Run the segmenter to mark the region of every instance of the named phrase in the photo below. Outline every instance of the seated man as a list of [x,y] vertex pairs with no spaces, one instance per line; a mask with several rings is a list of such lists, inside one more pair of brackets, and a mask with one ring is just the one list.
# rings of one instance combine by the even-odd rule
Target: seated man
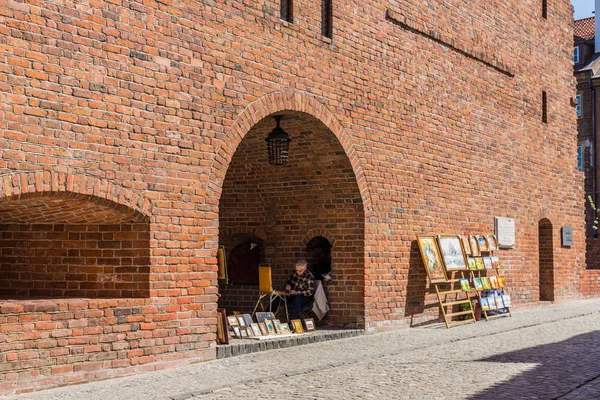
[[314,290],[314,277],[312,273],[307,270],[307,263],[304,259],[296,263],[295,270],[291,275],[284,289],[290,293],[292,307],[290,315],[290,319],[299,319],[301,310],[312,302]]

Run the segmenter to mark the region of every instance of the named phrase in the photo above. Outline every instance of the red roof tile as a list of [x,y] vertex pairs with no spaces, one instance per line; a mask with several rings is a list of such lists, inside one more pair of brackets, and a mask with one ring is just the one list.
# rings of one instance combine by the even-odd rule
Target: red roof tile
[[585,40],[590,40],[594,38],[595,34],[595,17],[591,17],[587,18],[574,21],[574,37]]

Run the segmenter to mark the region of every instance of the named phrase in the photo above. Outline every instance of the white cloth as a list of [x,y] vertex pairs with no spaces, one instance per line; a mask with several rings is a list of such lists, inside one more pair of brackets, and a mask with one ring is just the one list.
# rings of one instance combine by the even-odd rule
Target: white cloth
[[312,311],[317,317],[320,320],[327,314],[330,309],[329,305],[323,286],[322,281],[318,280],[315,280],[314,299]]

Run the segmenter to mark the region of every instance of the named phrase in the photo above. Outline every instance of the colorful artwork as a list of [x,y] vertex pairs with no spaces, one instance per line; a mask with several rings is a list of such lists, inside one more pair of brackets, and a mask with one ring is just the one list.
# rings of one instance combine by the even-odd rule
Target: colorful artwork
[[483,261],[486,269],[492,269],[492,261],[491,257],[483,257]]
[[279,334],[283,334],[282,329],[281,322],[277,319],[276,318],[273,322],[275,329],[276,333]]
[[487,298],[483,297],[485,298],[480,298],[481,307],[482,311],[489,311],[490,309],[489,303]]
[[504,288],[505,286],[505,277],[503,275],[499,275],[497,276],[498,286],[500,288]]
[[465,292],[469,292],[471,290],[469,282],[469,279],[465,278],[461,278],[460,281],[461,290]]
[[505,307],[511,307],[511,300],[510,296],[511,295],[506,294],[502,295],[502,300]]
[[293,328],[294,332],[297,334],[303,334],[304,332],[304,331],[301,319],[297,319],[291,321]]
[[490,278],[489,276],[490,282],[490,284],[492,289],[496,289],[499,288],[497,278],[496,276],[491,276]]
[[467,259],[468,266],[470,270],[476,270],[478,269],[476,261],[476,259],[471,257]]
[[446,281],[447,279],[443,264],[435,236],[418,236],[417,239],[424,265],[429,279],[434,282],[439,281]]
[[444,260],[444,265],[447,271],[456,270],[463,270],[467,269],[467,264],[462,247],[462,244],[458,236],[454,235],[455,236],[438,236],[438,240],[443,262]]
[[493,256],[491,257],[492,263],[492,268],[493,268],[497,269],[500,268],[500,264],[498,256]]
[[476,261],[478,271],[479,270],[483,270],[485,269],[485,265],[483,259],[480,257],[479,257],[475,259]]
[[495,296],[489,296],[487,299],[489,305],[489,309],[492,310],[496,310],[497,308]]
[[478,236],[477,239],[480,251],[483,252],[488,252],[489,250],[489,248],[487,240],[485,236]]
[[488,277],[481,277],[482,281],[483,289],[488,290],[492,289],[491,288],[491,284],[490,281]]
[[483,286],[481,278],[474,278],[473,281],[474,285],[476,290],[479,291],[483,290]]
[[288,323],[281,323],[282,333],[285,334],[291,334],[291,332],[290,327]]
[[313,331],[316,329],[315,326],[314,319],[312,318],[307,318],[309,319],[304,319],[304,327],[307,332]]
[[276,333],[273,322],[272,320],[265,320],[265,322],[264,323],[268,331],[268,334],[271,335],[276,335]]

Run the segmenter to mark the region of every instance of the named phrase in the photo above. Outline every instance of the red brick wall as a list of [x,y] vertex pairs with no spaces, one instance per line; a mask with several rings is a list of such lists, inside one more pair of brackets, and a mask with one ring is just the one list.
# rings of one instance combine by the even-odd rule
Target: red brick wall
[[30,225],[20,224],[0,225],[0,297],[17,298],[80,297],[106,297],[110,298],[149,297],[149,233],[147,224],[129,224],[118,225],[70,225],[38,224]]
[[[219,241],[219,214],[228,168],[245,136],[262,118],[284,110],[303,112],[322,122],[335,137],[347,159],[343,177],[354,175],[355,184],[343,199],[360,198],[362,204],[343,204],[363,211],[362,229],[353,218],[345,230],[319,220],[317,226],[334,236],[334,282],[329,289],[352,300],[341,316],[359,323],[362,305],[366,330],[396,328],[415,320],[437,317],[436,301],[426,294],[425,275],[413,243],[417,233],[491,233],[494,216],[514,217],[516,222],[516,248],[500,252],[516,307],[539,302],[538,220],[551,219],[556,244],[560,226],[573,225],[575,247],[554,247],[556,300],[579,297],[585,275],[582,186],[583,175],[576,171],[575,110],[568,105],[575,92],[572,71],[572,8],[567,0],[551,3],[545,20],[538,2],[466,0],[438,2],[339,2],[333,9],[333,40],[321,37],[319,4],[302,0],[295,1],[294,24],[280,21],[277,2],[141,2],[124,0],[68,3],[3,0],[0,4],[0,203],[19,201],[19,194],[61,192],[71,196],[94,196],[119,213],[140,212],[149,224],[150,280],[149,299],[99,300],[88,308],[104,312],[93,322],[111,331],[114,309],[143,303],[145,369],[196,358],[214,357],[217,297],[216,252]],[[277,215],[281,224],[264,231],[286,256],[276,263],[287,271],[312,235],[297,214],[299,208]],[[25,374],[2,377],[1,393],[88,379],[81,375],[24,362],[17,370]],[[36,327],[11,321],[10,331],[0,331],[0,370],[14,369],[4,354],[14,339]],[[80,319],[69,312],[69,301],[55,300],[62,311],[39,312],[40,319],[62,318],[61,328]],[[129,373],[131,369],[102,361],[103,374]],[[548,124],[541,122],[541,91],[548,92]],[[77,344],[79,331],[59,331],[56,336]],[[90,356],[73,362],[83,369],[100,367]],[[2,312],[16,322],[24,312],[18,308]],[[25,334],[21,346],[44,346]],[[136,337],[125,338],[122,344],[134,349]],[[137,355],[124,353],[125,364],[132,365]],[[274,187],[264,201],[282,196]],[[102,347],[96,358],[115,356]],[[50,341],[49,351],[65,351]],[[345,235],[355,238],[343,245],[339,242]],[[301,184],[294,182],[294,193],[301,193]],[[88,341],[98,340],[99,334],[91,332]]]
[[[274,118],[265,118],[253,127],[240,144],[231,162],[224,182],[220,206],[220,243],[226,245],[227,253],[231,250],[231,232],[248,233],[254,228],[265,233],[265,263],[271,266],[274,287],[282,290],[297,260],[308,257],[305,250],[309,240],[326,230],[329,241],[334,243],[332,250],[332,280],[325,284],[331,309],[327,323],[332,325],[351,326],[364,326],[364,268],[363,264],[364,216],[360,192],[350,163],[335,135],[321,122],[306,114],[287,112],[280,125],[292,138],[289,163],[283,166],[268,165],[265,138],[275,126]],[[258,296],[257,286],[235,285],[221,286],[220,305],[230,309],[251,312]]]

